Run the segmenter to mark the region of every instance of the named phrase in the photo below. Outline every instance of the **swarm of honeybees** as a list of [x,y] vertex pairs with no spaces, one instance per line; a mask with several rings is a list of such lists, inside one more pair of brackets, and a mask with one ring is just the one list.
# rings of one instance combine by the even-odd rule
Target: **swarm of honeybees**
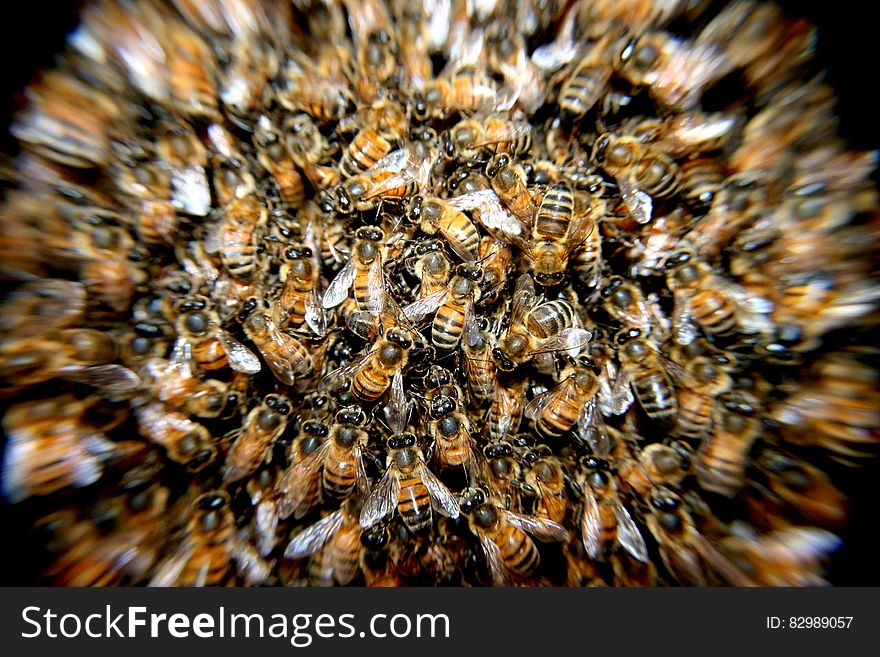
[[877,328],[880,293],[875,260],[880,234],[874,152],[852,152],[837,135],[834,96],[814,58],[815,28],[760,0],[722,4],[699,0],[198,0],[93,0],[54,67],[35,80],[10,130],[22,147],[5,171],[0,227],[0,267],[10,289],[0,312],[0,391],[5,402],[2,495],[30,524],[36,582],[60,585],[493,585],[497,586],[820,585],[849,518],[837,473],[870,464],[880,441]]

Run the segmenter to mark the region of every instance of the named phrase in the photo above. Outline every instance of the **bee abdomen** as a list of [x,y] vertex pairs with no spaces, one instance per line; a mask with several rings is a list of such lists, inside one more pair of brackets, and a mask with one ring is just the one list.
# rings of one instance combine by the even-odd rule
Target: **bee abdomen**
[[465,309],[457,304],[444,304],[438,312],[432,324],[432,342],[438,349],[450,350],[456,348],[459,344],[464,327],[465,319]]
[[692,303],[693,312],[696,320],[706,331],[714,335],[724,336],[732,334],[736,328],[736,320],[733,307],[723,295],[711,290],[706,290],[695,294]]
[[538,337],[545,338],[553,336],[574,325],[575,315],[573,308],[565,300],[554,300],[540,305],[528,315],[527,324],[529,331]]
[[657,420],[667,420],[677,413],[677,400],[669,383],[664,375],[658,369],[646,373],[635,382],[636,393],[641,405],[650,418]]
[[521,575],[528,575],[536,569],[540,561],[539,554],[534,544],[523,531],[513,526],[508,525],[503,531],[499,544],[503,561],[512,572]]
[[430,497],[426,487],[418,476],[401,478],[398,499],[398,507],[400,515],[404,522],[411,531],[417,532],[430,526],[432,518]]

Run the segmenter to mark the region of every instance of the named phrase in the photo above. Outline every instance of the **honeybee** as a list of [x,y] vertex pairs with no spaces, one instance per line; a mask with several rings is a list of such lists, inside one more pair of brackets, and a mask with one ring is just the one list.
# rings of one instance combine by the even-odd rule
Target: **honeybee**
[[506,284],[510,271],[512,255],[512,250],[509,245],[496,239],[490,235],[485,235],[481,239],[478,251],[478,261],[483,269],[483,279],[481,283],[481,304],[495,304],[502,289]]
[[676,390],[669,372],[677,369],[673,363],[665,360],[652,340],[644,336],[640,328],[624,328],[616,335],[615,340],[621,365],[612,392],[611,409],[614,414],[623,414],[634,401],[633,392],[645,412],[652,420],[663,423],[670,421],[676,416],[678,409]]
[[513,163],[510,155],[506,153],[499,153],[490,160],[486,167],[486,174],[495,193],[516,221],[523,226],[531,226],[537,210],[534,199],[527,188],[526,181],[526,174],[522,166]]
[[366,500],[360,516],[360,525],[368,529],[397,509],[406,527],[413,533],[418,533],[430,527],[432,522],[432,508],[440,514],[454,519],[459,516],[459,505],[455,497],[437,477],[427,468],[422,451],[417,447],[415,434],[402,432],[388,439],[388,453],[385,473]]
[[359,310],[376,314],[381,310],[382,292],[385,288],[384,275],[382,265],[382,252],[385,235],[381,229],[373,226],[363,226],[357,230],[351,257],[332,280],[323,297],[322,304],[324,309],[334,308],[343,302],[348,296],[348,290],[354,286],[354,298]]
[[489,402],[493,399],[496,383],[496,365],[492,357],[493,335],[488,331],[489,325],[487,320],[472,313],[466,317],[462,345],[465,358],[466,375],[468,387],[471,398],[481,405]]
[[325,191],[337,185],[340,179],[337,169],[326,164],[334,152],[327,139],[320,131],[318,127],[308,114],[301,113],[290,116],[284,120],[282,126],[288,150],[299,168],[309,181],[313,189],[317,192]]
[[163,161],[170,165],[171,201],[175,208],[186,214],[203,217],[209,213],[211,208],[211,198],[205,166],[207,162],[207,151],[192,127],[181,120],[177,120],[159,126],[159,138],[157,149]]
[[356,406],[350,406],[340,410],[336,415],[327,439],[312,452],[293,464],[282,476],[279,486],[281,494],[280,514],[283,519],[292,514],[297,520],[307,514],[317,501],[321,491],[329,498],[338,499],[347,497],[357,488],[360,494],[366,494],[369,488],[363,461],[363,453],[369,438],[365,428],[367,420],[365,413]]
[[218,254],[226,270],[235,278],[247,281],[252,279],[256,270],[258,255],[257,243],[268,223],[268,210],[252,196],[237,198],[224,208],[223,214],[215,226],[206,236],[204,247],[207,254]]
[[262,557],[266,557],[273,552],[278,542],[279,506],[279,495],[277,491],[277,484],[279,469],[272,464],[261,468],[256,474],[247,481],[246,490],[254,510],[253,528],[254,538],[259,552]]
[[[613,29],[591,45],[584,56],[575,60],[568,69],[561,73],[562,83],[560,87],[557,102],[561,110],[573,117],[580,118],[588,112],[608,93],[612,76],[614,72],[614,54],[620,43],[621,33]],[[572,45],[567,50],[567,54],[573,54],[577,49]]]
[[106,304],[114,311],[121,312],[126,310],[130,307],[138,286],[147,278],[142,268],[132,261],[130,254],[134,249],[135,245],[131,235],[123,228],[107,225],[87,225],[77,230],[76,239],[81,245],[80,279],[90,294],[99,301]]
[[292,386],[296,384],[297,379],[306,379],[314,370],[313,356],[303,343],[296,337],[279,329],[271,315],[256,303],[254,309],[245,319],[243,327],[248,337],[257,347],[276,378],[284,384]]
[[254,138],[257,149],[257,158],[262,166],[270,173],[286,208],[293,209],[301,207],[305,199],[305,189],[302,176],[296,166],[295,161],[280,133],[266,116],[262,115],[259,120],[254,134]]
[[367,171],[392,150],[392,143],[382,136],[374,128],[363,128],[354,136],[342,155],[339,166],[340,177],[344,180],[357,176]]
[[322,337],[326,334],[328,321],[326,311],[322,305],[320,296],[321,280],[321,268],[313,249],[306,247],[288,247],[283,254],[283,259],[279,272],[280,289],[276,303],[275,320],[280,326],[288,324],[294,328],[299,328],[305,323],[317,337]]
[[247,415],[240,430],[235,433],[233,443],[226,457],[223,475],[224,481],[228,483],[235,482],[251,475],[269,456],[274,443],[286,430],[291,409],[290,401],[285,395],[271,394],[265,397],[262,403],[254,407]]
[[359,46],[357,52],[358,74],[355,85],[359,97],[363,102],[370,103],[374,101],[381,88],[388,85],[397,86],[392,79],[398,68],[398,48],[396,40],[389,31],[382,29],[375,29],[369,33]]
[[667,198],[678,192],[681,186],[681,172],[674,160],[663,152],[646,144],[631,136],[619,136],[606,132],[596,140],[592,153],[592,161],[615,177],[620,188],[622,200],[633,218],[640,224],[647,224],[652,219],[653,205],[652,197]]
[[252,166],[244,157],[237,154],[232,156],[215,155],[212,159],[212,180],[218,204],[222,207],[229,206],[233,201],[256,193],[257,185]]
[[284,553],[284,558],[293,560],[311,557],[309,568],[310,577],[319,585],[331,585],[335,583],[341,586],[349,585],[357,574],[360,567],[361,539],[362,529],[358,520],[364,500],[356,495],[347,499],[340,508],[293,536]]
[[5,297],[0,308],[0,326],[4,339],[16,337],[30,337],[55,330],[80,325],[85,313],[86,305],[86,288],[81,282],[61,279],[40,278],[24,282]]
[[123,364],[130,368],[136,368],[153,358],[163,358],[167,353],[169,344],[168,335],[162,324],[148,321],[139,321],[134,324],[130,330],[126,330],[118,337],[119,357]]
[[442,147],[447,157],[454,157],[463,162],[479,161],[481,155],[484,151],[494,153],[501,151],[514,155],[525,155],[531,147],[531,125],[527,122],[510,118],[501,112],[485,115],[477,115],[459,122],[444,135]]
[[488,415],[487,423],[490,437],[493,442],[499,442],[507,440],[513,437],[519,428],[523,413],[526,381],[524,376],[506,373],[502,370],[498,374],[498,381]]
[[739,492],[745,482],[745,474],[748,463],[748,455],[754,442],[760,437],[762,428],[757,401],[744,391],[738,390],[722,394],[717,400],[712,411],[713,432],[703,440],[697,453],[696,464],[696,475],[699,485],[704,489],[732,498]]
[[664,340],[669,331],[669,322],[663,314],[655,296],[645,296],[642,292],[641,288],[619,276],[612,276],[607,281],[601,291],[604,309],[613,319],[625,326],[637,326],[646,328],[646,333],[659,341]]
[[159,358],[149,358],[143,364],[141,371],[144,381],[155,398],[170,407],[179,410],[186,410],[189,414],[204,418],[213,418],[219,416],[226,406],[228,398],[228,384],[214,379],[199,380],[192,366],[192,360],[187,358],[181,349],[174,351],[170,360]]
[[450,77],[439,77],[428,81],[422,94],[415,99],[415,116],[419,119],[431,118],[436,119],[444,118],[454,112],[477,112],[491,109],[496,105],[499,95],[499,88],[496,82],[486,74],[466,67]]
[[514,578],[527,577],[536,572],[540,562],[540,555],[529,534],[543,541],[567,542],[570,537],[564,527],[546,518],[524,515],[505,509],[496,499],[489,497],[480,488],[467,488],[461,494],[461,512],[468,516],[468,525],[479,541],[488,567],[493,586],[507,586],[513,583]]
[[424,299],[445,290],[449,281],[450,263],[443,250],[443,241],[435,239],[419,242],[415,247],[414,254],[407,262],[407,266],[420,281],[419,291],[417,295],[417,299]]
[[178,411],[170,410],[160,403],[153,402],[139,407],[134,412],[140,434],[152,442],[164,448],[171,460],[184,465],[192,472],[197,472],[213,462],[217,454],[217,449],[208,430],[202,425],[193,421]]
[[491,71],[503,78],[507,90],[514,98],[505,101],[504,105],[512,105],[514,100],[528,115],[534,114],[544,103],[545,82],[542,73],[529,57],[527,45],[518,25],[512,21],[508,22],[499,21],[487,28],[486,37],[487,62]]
[[381,202],[400,203],[417,192],[420,187],[428,188],[429,173],[434,160],[421,158],[408,148],[401,148],[391,152],[379,160],[367,171],[346,181],[336,188],[336,210],[341,214],[351,214],[356,211],[365,212],[372,210]]
[[213,491],[201,495],[194,500],[182,542],[171,556],[159,566],[150,582],[149,586],[218,586],[227,584],[234,576],[237,569],[244,577],[246,583],[252,585],[264,583],[269,577],[269,565],[236,533],[234,515],[229,506],[230,502],[227,492]]
[[410,216],[420,221],[420,228],[428,235],[440,233],[456,254],[466,262],[474,260],[479,246],[480,237],[476,227],[464,213],[455,209],[454,205],[435,197],[425,197],[417,196],[413,201],[410,211]]
[[534,421],[537,431],[543,436],[549,439],[559,439],[577,425],[579,435],[586,436],[594,422],[598,411],[596,397],[599,392],[598,369],[589,359],[581,358],[577,364],[573,364],[562,371],[559,383],[548,391],[537,396],[531,400],[524,410],[525,416]]
[[707,156],[693,156],[678,164],[682,175],[681,195],[690,205],[698,211],[711,207],[715,198],[721,192],[724,182],[724,172],[717,160]]
[[698,532],[691,515],[680,497],[665,489],[657,488],[650,494],[649,505],[650,513],[646,518],[647,525],[658,544],[660,556],[668,572],[681,584],[692,586],[708,586],[718,575],[725,582],[735,586],[753,586],[754,582]]
[[168,80],[171,96],[177,109],[184,114],[204,120],[218,120],[220,115],[217,102],[218,94],[216,82],[215,60],[208,44],[195,33],[178,21],[166,20],[168,48]]
[[713,423],[713,405],[720,396],[730,390],[733,384],[733,379],[725,367],[712,358],[704,356],[697,356],[684,365],[686,374],[678,391],[678,403],[679,409],[672,435],[687,439],[700,439],[707,435]]
[[767,315],[774,309],[771,302],[740,287],[713,273],[707,264],[697,259],[694,250],[686,248],[669,254],[663,265],[667,272],[667,281],[673,291],[675,306],[672,323],[673,335],[677,344],[688,345],[697,338],[697,325],[712,336],[728,336],[740,329],[754,334],[768,332],[770,321]]
[[594,456],[582,458],[579,483],[583,496],[583,508],[580,520],[581,537],[587,554],[594,560],[605,561],[612,555],[617,546],[623,547],[634,559],[644,563],[649,562],[646,544],[637,526],[619,498],[615,475],[611,472],[608,461]]
[[430,409],[430,420],[427,431],[434,441],[433,447],[436,463],[440,469],[463,468],[470,484],[474,484],[479,478],[481,465],[478,452],[471,434],[473,429],[470,420],[453,397],[440,395],[431,400]]
[[566,480],[568,476],[560,460],[551,453],[543,454],[534,450],[532,454],[526,454],[525,461],[531,465],[525,473],[525,484],[535,491],[536,495],[534,510],[534,515],[546,518],[564,527],[569,511],[568,491],[566,489]]
[[207,298],[198,296],[188,297],[175,304],[175,310],[177,314],[176,325],[179,337],[175,344],[173,360],[192,360],[201,369],[209,371],[221,369],[227,366],[236,371],[252,374],[261,371],[261,365],[257,357],[246,347],[222,329],[215,310]]
[[95,400],[79,400],[70,395],[22,402],[9,407],[1,422],[7,439],[3,455],[2,494],[13,504],[32,496],[52,494],[69,486],[78,487],[88,486],[99,480],[106,465],[143,452],[143,445],[133,442],[116,442],[109,440],[100,428],[90,426],[83,416]]
[[513,296],[510,325],[507,332],[502,336],[493,352],[498,367],[504,371],[512,371],[518,366],[529,361],[536,355],[547,356],[559,351],[575,358],[591,337],[590,332],[577,326],[578,320],[574,310],[569,303],[563,300],[542,301],[536,297],[533,283],[530,275],[523,275],[518,279]]
[[455,274],[449,282],[447,289],[437,293],[433,296],[416,302],[411,312],[437,308],[437,312],[432,323],[432,342],[438,349],[451,350],[457,347],[472,315],[474,302],[479,299],[480,288],[479,284],[483,274],[481,266],[474,264],[458,264],[455,270]]

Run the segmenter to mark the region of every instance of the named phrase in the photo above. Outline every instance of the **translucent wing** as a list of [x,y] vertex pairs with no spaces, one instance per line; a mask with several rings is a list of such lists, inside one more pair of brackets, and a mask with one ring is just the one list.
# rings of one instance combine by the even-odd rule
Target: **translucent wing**
[[504,440],[517,431],[521,419],[522,407],[520,402],[523,391],[521,387],[511,390],[506,387],[500,387],[496,389],[496,399],[499,406],[499,419],[497,425],[497,435],[493,435],[492,438],[497,441]]
[[577,423],[576,434],[582,441],[589,445],[595,455],[605,458],[611,453],[612,442],[595,399],[591,399],[586,403]]
[[255,512],[255,524],[257,532],[257,542],[260,553],[263,557],[267,556],[273,551],[277,541],[276,533],[279,519],[277,501],[273,499],[263,499],[256,505]]
[[536,302],[534,283],[530,275],[524,274],[518,278],[513,294],[513,298],[511,314],[511,327],[521,323],[524,317],[526,312],[534,306]]
[[332,538],[344,521],[344,509],[340,508],[307,528],[293,537],[284,552],[284,557],[293,560],[300,559],[314,555]]
[[367,272],[367,278],[368,288],[370,292],[369,309],[379,313],[383,309],[385,298],[385,281],[382,264],[382,259],[378,257],[371,262]]
[[332,390],[345,379],[349,378],[355,374],[368,358],[373,354],[372,350],[358,356],[354,361],[346,365],[338,368],[326,374],[321,381],[319,388]]
[[448,290],[441,290],[421,299],[420,298],[403,308],[403,313],[412,323],[417,324],[438,310],[444,303],[448,295]]
[[255,354],[244,345],[233,338],[223,330],[218,329],[215,334],[218,341],[226,354],[231,368],[236,371],[250,374],[254,374],[260,372],[262,368],[259,360]]
[[632,217],[640,224],[646,224],[651,221],[653,208],[653,202],[651,197],[645,192],[637,187],[632,179],[624,175],[618,179],[622,199]]
[[532,516],[520,514],[506,509],[499,509],[499,512],[503,514],[510,523],[529,533],[540,540],[545,541],[552,541],[567,542],[570,538],[569,532],[563,526],[549,519],[537,516]]
[[147,585],[150,587],[170,587],[175,585],[178,581],[193,552],[192,546],[188,546],[161,564],[158,568],[154,575]]
[[601,547],[601,518],[597,498],[587,483],[584,492],[584,507],[581,515],[580,522],[581,537],[587,554],[594,560],[599,558]]
[[206,216],[211,208],[211,196],[205,171],[200,165],[183,169],[173,169],[171,175],[171,185],[173,190],[171,201],[175,207],[187,214],[198,216]]
[[400,485],[396,472],[393,467],[387,470],[375,488],[367,498],[362,509],[359,520],[361,527],[368,528],[393,512],[396,506]]
[[[262,349],[261,351],[270,369],[278,380],[287,385],[294,385],[296,382],[296,372],[291,361],[282,355],[282,350],[278,350]],[[278,336],[271,338],[276,342],[283,342],[284,339],[277,330]]]
[[431,498],[433,508],[443,515],[453,519],[458,518],[460,512],[458,502],[456,497],[428,468],[423,462],[417,468],[417,473],[426,487]]
[[507,210],[493,189],[485,189],[452,198],[448,202],[451,207],[461,210],[473,210],[473,216],[487,230],[499,239],[508,243],[512,243],[524,250],[528,250],[529,246],[528,239],[532,228],[526,222],[522,221]]
[[407,403],[405,399],[403,376],[401,372],[396,372],[392,379],[389,403],[385,406],[384,411],[387,423],[393,434],[399,434],[405,431],[409,418],[409,414],[412,407],[412,403]]
[[617,415],[621,415],[627,411],[634,401],[634,397],[630,385],[630,368],[625,366],[620,369],[612,391],[611,410],[612,414]]
[[476,253],[466,248],[464,244],[458,238],[456,234],[442,226],[438,226],[438,231],[443,237],[450,248],[463,262],[470,263],[476,261]]
[[301,461],[289,467],[282,476],[279,486],[281,497],[279,501],[279,516],[283,519],[293,514],[297,520],[310,511],[310,506],[316,495],[317,489],[321,483],[318,473],[324,464],[328,450],[331,446],[331,441],[327,440],[319,446],[316,450]]
[[644,563],[648,563],[648,554],[645,542],[638,528],[629,513],[619,500],[616,500],[615,507],[615,513],[617,521],[617,541],[626,551],[636,559]]
[[353,259],[349,259],[333,279],[325,292],[322,302],[323,308],[328,309],[336,307],[340,304],[348,297],[348,293],[354,281],[356,273],[356,267]]
[[575,390],[572,384],[572,377],[570,377],[549,390],[537,396],[526,405],[523,412],[524,416],[532,420],[536,420],[541,414],[543,410],[547,405],[558,401],[570,399]]
[[58,373],[65,378],[89,385],[108,392],[120,394],[129,393],[137,390],[142,386],[142,381],[136,373],[126,367],[116,364],[107,364],[88,367],[74,365],[59,367]]
[[699,330],[694,321],[691,313],[689,296],[687,292],[679,290],[674,291],[674,309],[672,321],[673,333],[676,343],[683,345],[690,345],[699,336]]
[[588,344],[592,337],[592,333],[586,329],[571,327],[564,330],[557,335],[549,338],[540,343],[532,354],[554,352],[560,352],[572,357],[577,357]]
[[483,552],[486,558],[488,569],[491,575],[493,586],[500,587],[509,585],[510,581],[509,572],[503,561],[499,546],[490,538],[480,534],[479,539]]

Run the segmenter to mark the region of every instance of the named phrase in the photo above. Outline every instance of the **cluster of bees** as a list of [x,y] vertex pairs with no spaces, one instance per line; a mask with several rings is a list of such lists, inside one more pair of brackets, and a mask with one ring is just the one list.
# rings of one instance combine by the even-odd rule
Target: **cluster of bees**
[[815,29],[762,1],[538,0],[508,3],[491,0],[127,0],[87,5],[57,66],[36,79],[11,130],[22,148],[6,170],[0,232],[0,268],[10,287],[0,314],[0,389],[5,400],[2,493],[27,519],[44,552],[35,581],[64,585],[816,585],[847,521],[847,499],[827,473],[867,462],[880,439],[877,345],[877,193],[871,181],[877,153],[850,151],[836,135],[835,98],[814,60]]

